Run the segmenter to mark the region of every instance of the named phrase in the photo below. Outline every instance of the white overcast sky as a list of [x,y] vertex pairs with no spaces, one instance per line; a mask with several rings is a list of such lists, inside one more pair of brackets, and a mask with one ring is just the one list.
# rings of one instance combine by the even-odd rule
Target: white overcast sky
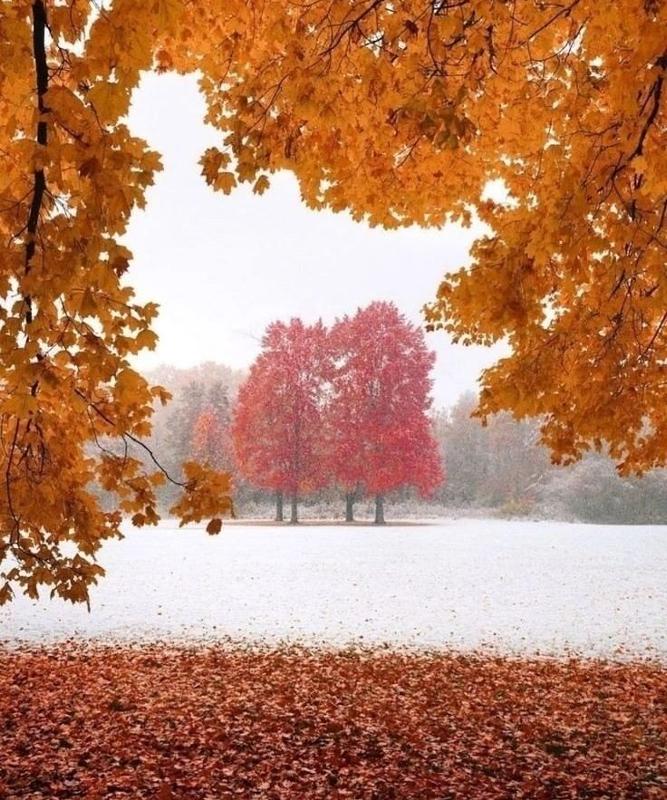
[[[443,274],[468,262],[468,249],[476,231],[451,225],[442,230],[411,229],[390,232],[356,223],[344,214],[311,211],[301,203],[296,182],[289,173],[273,176],[271,188],[260,198],[244,185],[227,196],[206,187],[197,162],[205,148],[219,142],[219,134],[203,124],[204,104],[193,77],[147,75],[135,95],[129,121],[132,132],[142,137],[163,156],[164,169],[148,193],[147,210],[135,212],[126,239],[135,256],[128,278],[142,301],[155,300],[161,306],[156,328],[160,338],[156,352],[140,356],[138,366],[147,369],[164,362],[184,367],[211,360],[246,368],[258,354],[260,337],[270,321],[298,316],[309,322],[321,318],[327,323],[376,299],[391,300],[414,322],[421,322],[420,308],[432,297]],[[433,392],[436,405],[452,405],[463,391],[475,388],[480,370],[495,359],[499,351],[451,345],[443,333],[427,334],[429,345],[437,352]]]

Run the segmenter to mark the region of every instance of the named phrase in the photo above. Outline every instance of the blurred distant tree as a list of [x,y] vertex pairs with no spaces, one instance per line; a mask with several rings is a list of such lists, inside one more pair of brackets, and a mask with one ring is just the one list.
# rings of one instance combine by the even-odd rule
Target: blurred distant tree
[[177,393],[169,410],[164,445],[164,453],[171,469],[178,469],[179,465],[193,457],[193,431],[196,420],[205,407],[206,399],[203,386],[192,380]]
[[[198,460],[205,454],[207,463],[212,467],[230,470],[232,462],[229,438],[229,430],[231,418],[231,404],[228,385],[221,380],[206,381],[203,375],[178,385],[174,390],[174,399],[160,423],[160,437],[157,444],[168,468],[174,475],[182,476],[182,464],[191,460]],[[204,418],[201,422],[198,437],[195,431],[198,421],[208,409],[208,421],[227,431],[225,453],[214,454],[212,441],[210,449],[204,446]],[[172,502],[175,496],[174,488],[168,485],[160,490],[163,502]]]
[[641,478],[620,476],[615,468],[612,460],[602,454],[590,453],[572,468],[553,470],[540,492],[540,497],[545,513],[556,518],[577,520],[600,523],[667,524],[667,472],[663,470],[651,471]]
[[474,507],[480,500],[483,490],[487,486],[489,466],[488,433],[479,420],[472,417],[477,404],[476,396],[470,392],[462,395],[451,410],[436,415],[435,422],[437,434],[447,474],[447,482],[441,489],[439,494],[447,505],[458,507]]
[[[534,506],[543,481],[551,466],[548,450],[540,444],[540,421],[532,419],[516,420],[508,412],[502,412],[489,419],[485,431],[488,443],[487,460],[487,472],[481,494],[485,506],[500,506],[507,504],[511,507],[528,509]],[[478,419],[473,419],[472,423],[479,423]]]
[[232,472],[230,433],[229,426],[229,415],[225,416],[221,410],[212,405],[207,405],[199,414],[194,423],[192,431],[192,450],[194,459],[217,469],[224,469],[228,472]]
[[450,411],[436,414],[437,438],[444,456],[448,479],[439,496],[446,505],[458,508],[496,508],[505,515],[521,515],[533,513],[549,518],[605,523],[662,523],[667,521],[667,470],[653,470],[642,477],[622,477],[607,454],[591,452],[575,465],[564,467],[550,464],[549,451],[539,441],[539,420],[516,420],[506,413],[495,415],[485,426],[473,415],[476,397],[471,393],[463,395]]
[[262,351],[252,366],[247,379],[240,389],[233,419],[232,434],[236,463],[241,474],[254,484],[276,492],[278,521],[283,518],[283,496],[289,496],[291,505],[290,522],[298,522],[298,497],[320,488],[328,483],[323,454],[326,443],[322,409],[326,399],[325,388],[331,372],[331,366],[327,333],[321,322],[307,327],[300,319],[293,319],[288,323],[276,322],[269,326],[262,341]]
[[173,401],[166,418],[163,446],[165,454],[172,469],[177,470],[180,463],[195,457],[195,427],[200,416],[206,411],[210,411],[210,418],[215,417],[216,423],[223,428],[229,428],[231,420],[231,402],[229,396],[229,387],[219,379],[209,384],[200,379],[190,381],[176,390]]
[[539,442],[539,422],[535,420],[516,420],[504,412],[492,417],[485,426],[474,414],[477,401],[472,392],[463,394],[449,412],[438,415],[436,425],[449,480],[440,495],[448,505],[463,507],[501,507],[529,509],[535,505],[543,481],[550,468],[549,452]]
[[327,411],[332,475],[346,493],[346,520],[353,520],[353,499],[360,494],[374,495],[376,499],[375,523],[384,524],[384,498],[387,493],[404,486],[415,486],[427,496],[442,483],[443,476],[440,459],[429,416],[431,381],[429,376],[435,357],[426,347],[423,331],[408,322],[393,303],[375,302],[353,315],[337,321],[330,334],[335,365],[331,397]]
[[230,397],[229,388],[222,380],[214,380],[206,390],[208,407],[215,413],[219,419],[220,423],[223,427],[228,427],[231,422],[231,407],[232,405]]

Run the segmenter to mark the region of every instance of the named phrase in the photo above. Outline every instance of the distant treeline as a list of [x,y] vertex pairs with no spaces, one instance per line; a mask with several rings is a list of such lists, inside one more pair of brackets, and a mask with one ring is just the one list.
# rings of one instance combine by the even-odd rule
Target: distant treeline
[[[559,467],[551,465],[548,451],[539,444],[539,422],[534,420],[517,422],[508,414],[497,415],[485,428],[471,414],[477,402],[473,393],[462,396],[453,408],[439,410],[433,417],[434,432],[440,446],[447,480],[428,502],[409,490],[402,490],[394,497],[400,514],[423,515],[454,512],[523,516],[603,523],[667,523],[667,470],[657,470],[638,478],[619,478],[612,461],[602,454],[592,453],[573,466]],[[244,374],[219,364],[207,364],[191,369],[161,368],[147,375],[151,380],[166,386],[174,395],[172,403],[156,412],[153,445],[175,475],[183,461],[196,457],[194,429],[204,407],[213,405],[220,410],[221,419],[229,421]],[[273,494],[254,487],[236,476],[236,509],[240,516],[271,515],[274,502]],[[342,516],[339,494],[327,489],[313,494],[303,516]],[[167,486],[161,491],[164,508],[173,501],[176,491]],[[233,458],[227,449],[227,468],[234,470]]]
[[472,414],[476,405],[476,395],[467,392],[453,408],[439,412],[434,421],[447,472],[447,481],[437,496],[444,506],[465,509],[492,509],[503,515],[512,516],[528,515],[537,517],[605,523],[667,523],[667,470],[656,470],[641,477],[620,478],[611,459],[600,453],[589,453],[578,463],[565,467],[552,465],[548,450],[540,444],[539,420],[516,421],[508,414],[500,414],[490,419],[486,428]]

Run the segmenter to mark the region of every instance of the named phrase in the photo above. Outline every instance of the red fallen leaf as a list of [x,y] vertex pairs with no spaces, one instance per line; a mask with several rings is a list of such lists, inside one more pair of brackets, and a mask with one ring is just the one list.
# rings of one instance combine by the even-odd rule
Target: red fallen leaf
[[[335,797],[357,800],[506,800],[510,797],[544,800],[558,796],[578,800],[588,797],[662,798],[665,793],[664,754],[667,750],[666,668],[665,664],[485,657],[478,655],[398,653],[390,651],[314,651],[298,648],[256,650],[218,646],[200,650],[162,646],[85,648],[68,643],[67,647],[22,651],[0,649],[0,796],[17,800],[56,800],[118,798],[137,800],[315,800]],[[109,697],[123,697],[123,714],[110,710]]]
[[222,526],[222,520],[219,518],[213,518],[208,522],[206,529],[207,533],[214,535],[220,533]]

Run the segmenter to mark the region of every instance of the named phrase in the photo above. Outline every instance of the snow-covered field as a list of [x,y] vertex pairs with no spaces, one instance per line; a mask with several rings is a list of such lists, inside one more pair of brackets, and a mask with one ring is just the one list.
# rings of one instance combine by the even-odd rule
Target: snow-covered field
[[0,609],[0,641],[52,642],[70,637],[110,640],[202,639],[297,640],[313,644],[388,643],[440,648],[494,647],[503,651],[554,654],[571,650],[582,654],[667,657],[667,527],[611,527],[557,523],[459,519],[383,528],[328,526],[285,527],[229,525],[215,538],[198,529],[129,530],[126,540],[107,544],[99,558],[109,574],[93,592],[91,611],[56,600],[34,603],[22,597]]

